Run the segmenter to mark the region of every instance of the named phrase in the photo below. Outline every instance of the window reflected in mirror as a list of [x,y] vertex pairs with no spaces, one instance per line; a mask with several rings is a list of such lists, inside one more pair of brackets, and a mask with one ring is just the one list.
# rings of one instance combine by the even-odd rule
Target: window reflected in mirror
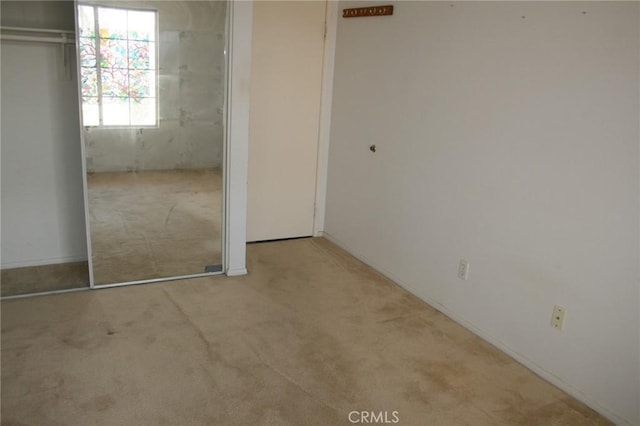
[[80,5],[78,9],[79,49],[79,56],[81,75],[82,111],[85,126],[157,126],[157,120],[157,12],[98,6]]

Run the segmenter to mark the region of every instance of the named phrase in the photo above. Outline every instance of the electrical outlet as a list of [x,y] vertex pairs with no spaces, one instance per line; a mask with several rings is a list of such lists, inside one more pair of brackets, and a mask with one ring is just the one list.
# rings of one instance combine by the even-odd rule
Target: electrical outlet
[[562,306],[555,305],[553,311],[552,317],[551,324],[552,327],[559,330],[562,330],[563,328],[566,312],[565,308],[561,307]]
[[462,259],[461,259],[459,264],[458,273],[458,278],[462,280],[467,280],[468,278],[469,268],[469,264],[466,260]]

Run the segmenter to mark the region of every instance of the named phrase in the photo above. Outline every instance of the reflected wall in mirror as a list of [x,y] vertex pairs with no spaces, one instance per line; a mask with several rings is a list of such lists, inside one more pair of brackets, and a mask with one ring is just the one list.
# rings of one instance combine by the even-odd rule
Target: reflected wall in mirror
[[191,275],[222,270],[222,178],[226,68],[225,56],[227,3],[222,1],[142,1],[104,2],[84,1],[77,4],[78,63],[80,69],[89,230],[94,285],[152,280]]

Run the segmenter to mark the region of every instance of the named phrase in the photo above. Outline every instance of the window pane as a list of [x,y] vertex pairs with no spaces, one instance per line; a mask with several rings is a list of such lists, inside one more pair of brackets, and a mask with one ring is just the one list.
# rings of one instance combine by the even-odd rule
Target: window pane
[[80,56],[81,66],[88,67],[96,67],[96,53],[95,38],[90,38],[80,37],[79,42]]
[[100,39],[101,68],[128,68],[127,40],[104,39]]
[[137,70],[130,70],[129,77],[129,86],[130,96],[135,99],[138,99],[146,97],[156,97],[155,79],[156,75],[155,71]]
[[119,69],[102,69],[101,75],[102,95],[110,97],[129,97],[128,82],[128,70],[124,69]]
[[155,98],[144,98],[137,100],[131,98],[130,101],[131,121],[131,125],[156,125],[156,102]]
[[89,68],[81,67],[81,78],[82,96],[90,96],[94,97],[98,96],[98,91],[97,72],[96,68]]
[[78,24],[80,32],[80,37],[95,37],[95,25],[94,8],[90,6],[78,6]]
[[87,97],[83,96],[82,100],[82,104],[83,126],[99,126],[99,109],[98,98],[94,97]]
[[128,46],[129,50],[129,67],[132,68],[151,69],[155,69],[155,43],[142,41],[130,41]]
[[128,11],[128,38],[135,40],[140,40],[155,41],[155,25],[156,21],[155,12],[139,11]]
[[[79,44],[81,67],[84,124],[88,126],[98,125],[113,126],[148,125],[157,125],[157,66],[156,25],[157,17],[155,11],[139,11],[120,8],[83,6],[78,6],[78,13],[81,27]],[[97,24],[94,16],[97,10]]]
[[130,115],[129,108],[129,98],[124,98],[102,97],[103,113],[103,125],[130,125],[129,117]]
[[105,8],[98,8],[98,19],[101,38],[108,38],[127,39],[127,11],[123,9]]

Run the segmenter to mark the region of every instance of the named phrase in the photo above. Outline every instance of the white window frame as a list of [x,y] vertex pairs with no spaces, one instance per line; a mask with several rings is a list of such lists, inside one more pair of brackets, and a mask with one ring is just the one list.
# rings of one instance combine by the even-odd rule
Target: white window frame
[[[99,112],[99,124],[84,125],[85,127],[104,128],[159,128],[159,80],[158,76],[159,68],[159,50],[158,11],[153,9],[145,9],[122,7],[107,6],[94,4],[78,3],[77,7],[83,6],[92,8],[94,16],[95,37],[89,37],[81,36],[78,27],[78,36],[77,40],[94,38],[96,56],[97,90],[97,100]],[[155,19],[154,27],[155,35],[153,43],[155,51],[154,59],[155,61],[153,69],[147,69],[154,72],[154,80],[155,92],[153,97],[149,97],[146,99],[154,99],[155,109],[155,124],[104,124],[102,82],[102,69],[101,65],[102,59],[100,51],[101,43],[100,31],[98,12],[99,9],[112,9],[124,11],[133,11],[150,12],[154,13]],[[78,56],[79,62],[78,67],[81,72],[83,68],[95,68],[83,66],[81,62],[81,55],[79,41],[78,44]],[[83,107],[85,97],[82,93],[82,77],[80,74],[80,93],[81,97],[80,102]],[[133,39],[126,38],[120,40],[126,40],[127,44]],[[129,111],[129,121],[131,121],[131,111]],[[127,68],[127,71],[134,70],[136,68]],[[128,101],[132,98],[127,97]]]

